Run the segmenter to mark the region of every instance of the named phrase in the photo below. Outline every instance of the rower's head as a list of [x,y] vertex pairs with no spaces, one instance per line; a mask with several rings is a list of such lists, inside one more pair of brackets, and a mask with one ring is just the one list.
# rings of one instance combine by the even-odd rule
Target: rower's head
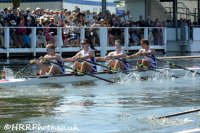
[[149,47],[149,41],[145,39],[142,39],[140,42],[141,47],[144,48],[144,49]]
[[55,48],[57,47],[53,44],[49,44],[45,47],[47,48],[47,52],[51,54],[52,52],[52,54],[55,53]]
[[117,49],[121,49],[121,41],[119,40],[115,40],[115,48]]
[[89,40],[87,39],[83,39],[81,42],[82,49],[83,48],[88,48],[89,46]]

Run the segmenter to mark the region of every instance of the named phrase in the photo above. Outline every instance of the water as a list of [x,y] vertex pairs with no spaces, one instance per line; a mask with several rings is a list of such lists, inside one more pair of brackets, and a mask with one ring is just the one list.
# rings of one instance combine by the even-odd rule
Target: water
[[[27,125],[36,124],[38,128],[35,130],[20,131],[33,133],[44,132],[51,132],[100,133],[168,133],[199,127],[200,123],[200,112],[173,117],[168,119],[155,120],[156,117],[189,110],[199,108],[200,98],[200,77],[192,77],[190,75],[176,79],[168,77],[169,78],[156,78],[144,81],[139,80],[128,82],[122,82],[114,84],[109,84],[103,81],[99,81],[91,83],[54,85],[33,86],[27,86],[12,88],[0,89],[0,132],[11,132],[12,130],[4,130],[5,124],[20,124]],[[172,60],[177,64],[184,66],[198,66],[199,59],[194,60]],[[68,130],[41,130],[46,127],[49,126],[56,128],[64,127]],[[15,72],[19,69],[10,60],[7,67],[14,70]],[[22,68],[27,65],[19,64],[18,67]],[[33,65],[29,69],[36,69]],[[21,63],[27,63],[25,61]]]

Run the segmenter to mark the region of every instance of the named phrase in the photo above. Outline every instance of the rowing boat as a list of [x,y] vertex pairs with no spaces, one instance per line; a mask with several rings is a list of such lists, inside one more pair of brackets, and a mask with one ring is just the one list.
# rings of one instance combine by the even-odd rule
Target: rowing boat
[[[0,87],[23,86],[33,85],[48,84],[61,84],[79,82],[90,81],[94,81],[99,79],[88,75],[79,75],[71,73],[67,73],[69,74],[58,75],[50,76],[51,75],[45,76],[41,76],[29,77],[13,79],[4,79],[0,80]],[[183,69],[179,69],[161,68],[163,69],[146,70],[140,71],[136,70],[132,70],[125,74],[114,72],[116,73],[101,72],[97,72],[92,75],[98,76],[98,77],[107,79],[112,80],[120,79],[120,77],[124,75],[125,76],[128,74],[132,73],[139,74],[140,77],[145,77],[143,78],[149,77],[153,77],[159,74],[159,72],[163,74],[164,73],[167,75],[183,76],[187,73],[195,74],[196,73],[187,72],[189,71]],[[200,72],[200,67],[196,67],[192,68],[186,68],[188,69],[196,72]]]

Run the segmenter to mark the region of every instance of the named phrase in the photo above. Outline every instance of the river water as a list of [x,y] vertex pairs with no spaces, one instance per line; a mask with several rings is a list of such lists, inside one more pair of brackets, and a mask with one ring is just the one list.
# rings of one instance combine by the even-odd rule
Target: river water
[[[192,113],[169,118],[170,119],[153,119],[157,117],[188,110],[200,108],[200,77],[194,77],[189,72],[186,76],[177,79],[162,77],[155,78],[143,81],[137,80],[126,80],[122,82],[111,84],[99,80],[91,83],[67,84],[58,85],[26,86],[11,88],[4,88],[0,89],[0,132],[29,132],[33,133],[44,132],[56,132],[64,133],[68,132],[73,133],[168,133],[180,131],[185,129],[198,128],[200,124],[200,112]],[[28,61],[26,60],[9,60],[5,61],[1,60],[1,64],[5,63],[8,68],[12,69],[15,73],[19,68],[23,68]],[[199,59],[192,60],[170,60],[181,66],[199,66]],[[36,69],[34,66],[31,66],[28,71]]]

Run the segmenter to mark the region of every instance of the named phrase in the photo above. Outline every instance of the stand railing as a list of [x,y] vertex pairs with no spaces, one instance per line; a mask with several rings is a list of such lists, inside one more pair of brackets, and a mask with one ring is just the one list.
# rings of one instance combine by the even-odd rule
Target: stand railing
[[[2,35],[4,40],[3,46],[0,50],[1,53],[5,53],[8,58],[10,54],[21,53],[32,53],[34,57],[39,53],[46,53],[45,45],[49,43],[55,43],[57,46],[57,51],[61,54],[64,52],[76,52],[80,50],[80,40],[84,38],[90,39],[92,45],[94,45],[95,49],[100,51],[100,55],[102,56],[106,55],[108,50],[114,50],[114,40],[119,39],[123,44],[123,49],[127,51],[132,50],[136,50],[140,49],[139,43],[141,39],[149,39],[151,47],[157,49],[161,49],[166,51],[167,35],[166,28],[162,27],[28,27],[30,28],[23,27],[3,27],[3,31],[4,31]],[[25,28],[26,29],[26,33],[21,32],[17,32],[21,28],[21,29]],[[45,38],[41,39],[40,35]],[[51,32],[53,28],[55,32]],[[27,32],[29,29],[29,35]]]

